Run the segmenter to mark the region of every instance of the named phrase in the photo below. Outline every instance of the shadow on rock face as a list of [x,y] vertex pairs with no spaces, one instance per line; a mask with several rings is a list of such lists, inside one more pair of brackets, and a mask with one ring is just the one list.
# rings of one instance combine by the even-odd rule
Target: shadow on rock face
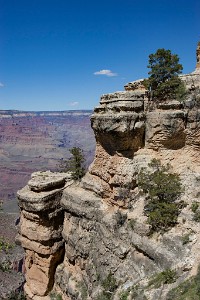
[[131,132],[123,133],[119,132],[105,133],[99,133],[97,140],[102,146],[106,151],[108,153],[113,156],[115,153],[119,153],[123,156],[129,158],[133,158],[135,152],[144,146],[144,129],[140,130],[135,129]]

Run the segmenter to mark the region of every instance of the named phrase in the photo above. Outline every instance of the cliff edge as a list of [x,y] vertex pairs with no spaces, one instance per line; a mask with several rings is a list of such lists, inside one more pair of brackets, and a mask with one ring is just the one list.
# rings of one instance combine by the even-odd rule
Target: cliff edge
[[[169,290],[176,287],[185,280],[196,274],[200,258],[200,223],[194,221],[191,206],[194,201],[200,204],[200,104],[199,97],[200,77],[199,62],[197,58],[197,67],[194,73],[181,76],[190,92],[186,101],[182,103],[175,101],[161,102],[155,105],[148,99],[148,95],[141,81],[132,82],[125,86],[125,91],[103,95],[91,118],[91,123],[96,137],[96,152],[94,160],[85,176],[80,183],[72,182],[69,175],[36,173],[26,187],[17,193],[21,210],[21,217],[18,240],[26,251],[26,280],[25,291],[28,299],[38,300],[43,299],[55,299],[60,296],[63,300],[74,299],[167,299]],[[153,159],[160,160],[163,165],[170,164],[173,170],[180,176],[184,190],[181,198],[186,204],[179,214],[176,226],[164,233],[148,236],[149,226],[144,212],[145,196],[138,188],[138,174],[143,167],[147,167]],[[176,280],[158,287],[150,287],[149,282],[154,274],[160,274],[167,270],[176,270]],[[187,235],[187,243],[182,242]]]

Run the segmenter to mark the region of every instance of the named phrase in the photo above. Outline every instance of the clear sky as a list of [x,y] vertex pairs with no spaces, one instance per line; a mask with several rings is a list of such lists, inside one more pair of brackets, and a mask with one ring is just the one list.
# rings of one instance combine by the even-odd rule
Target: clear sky
[[159,48],[169,49],[174,53],[178,54],[184,69],[183,73],[191,72],[195,69],[196,59],[196,49],[197,43],[200,39],[200,0],[100,0],[0,0],[0,109],[35,110],[53,110],[92,109],[97,105],[102,94],[123,90],[123,86],[128,82],[147,76],[148,55],[155,52]]

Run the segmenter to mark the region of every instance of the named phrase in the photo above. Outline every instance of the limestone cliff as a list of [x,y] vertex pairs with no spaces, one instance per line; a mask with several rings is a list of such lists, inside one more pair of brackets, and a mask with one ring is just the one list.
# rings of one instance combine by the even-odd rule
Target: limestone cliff
[[[21,214],[20,229],[18,240],[26,250],[26,280],[25,291],[28,299],[39,300],[61,295],[64,300],[79,299],[166,299],[167,292],[184,280],[197,272],[197,267],[200,260],[200,223],[194,222],[192,212],[190,208],[193,200],[199,202],[200,188],[200,111],[199,98],[200,75],[198,63],[194,73],[182,77],[190,91],[189,96],[186,102],[171,101],[154,105],[149,100],[146,92],[141,82],[126,84],[125,91],[101,96],[100,105],[96,107],[90,121],[96,137],[96,151],[95,158],[87,173],[80,183],[72,183],[67,174],[35,174],[27,186],[18,193]],[[149,229],[144,212],[144,205],[145,197],[139,190],[137,184],[137,176],[142,167],[146,167],[153,158],[160,159],[163,164],[170,163],[174,171],[180,174],[185,191],[181,198],[188,204],[179,215],[177,225],[166,233],[151,237],[147,235]],[[178,277],[175,283],[167,284],[161,288],[148,288],[148,281],[152,275],[167,269],[175,269]],[[105,288],[112,298],[99,298]],[[183,238],[187,234],[189,238],[188,243],[183,243]],[[127,298],[120,298],[125,294]]]

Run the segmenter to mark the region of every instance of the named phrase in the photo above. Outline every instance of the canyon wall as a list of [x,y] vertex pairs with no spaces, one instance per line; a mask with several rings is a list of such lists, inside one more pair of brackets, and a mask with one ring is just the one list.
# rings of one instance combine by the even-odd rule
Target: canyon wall
[[[186,102],[171,101],[154,104],[148,98],[142,83],[134,82],[125,86],[126,91],[103,95],[91,118],[91,123],[96,137],[96,151],[94,160],[81,182],[72,182],[68,174],[36,173],[26,187],[18,192],[19,204],[21,212],[18,241],[26,249],[26,280],[25,291],[28,299],[38,300],[61,296],[63,300],[78,299],[126,299],[121,296],[126,295],[127,299],[167,299],[168,291],[196,273],[200,258],[200,224],[194,221],[191,206],[193,201],[200,202],[200,107],[198,89],[200,85],[200,71],[197,67],[194,73],[182,77],[191,93]],[[162,234],[148,235],[149,227],[144,210],[145,196],[138,188],[137,177],[140,170],[155,158],[159,159],[163,165],[170,164],[173,171],[179,174],[185,190],[180,199],[187,203],[179,215],[176,226]],[[160,288],[149,288],[148,283],[152,275],[170,269],[176,270],[177,278],[176,282],[164,285]],[[188,243],[183,243],[183,238],[186,234],[190,237]],[[191,85],[190,78],[195,78],[195,90]]]

